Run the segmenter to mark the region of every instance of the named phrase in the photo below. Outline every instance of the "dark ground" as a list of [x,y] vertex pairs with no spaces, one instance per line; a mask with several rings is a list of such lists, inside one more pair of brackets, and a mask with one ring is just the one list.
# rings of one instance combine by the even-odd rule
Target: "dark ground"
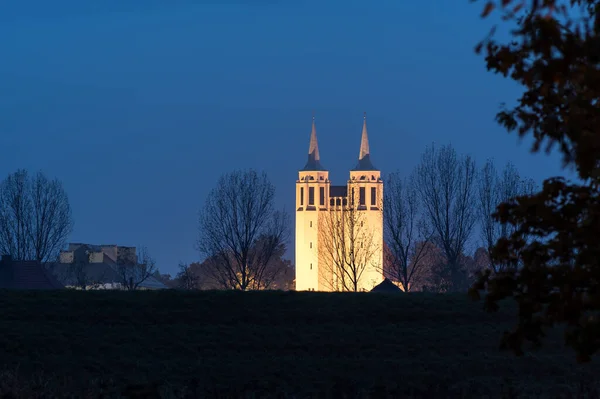
[[339,397],[343,394],[353,397],[510,397],[553,397],[578,392],[580,382],[588,387],[592,375],[600,375],[599,358],[587,365],[576,365],[574,353],[563,345],[561,333],[552,332],[541,350],[532,352],[521,358],[497,349],[501,334],[515,319],[509,305],[497,314],[484,314],[481,302],[471,302],[465,295],[399,294],[341,294],[278,292],[77,292],[5,292],[0,292],[0,365],[5,370],[0,376],[0,394],[11,391],[18,397],[49,397],[51,393],[95,397],[102,392],[112,396],[136,385],[139,392],[158,392],[163,397],[215,397],[221,395],[236,397]]

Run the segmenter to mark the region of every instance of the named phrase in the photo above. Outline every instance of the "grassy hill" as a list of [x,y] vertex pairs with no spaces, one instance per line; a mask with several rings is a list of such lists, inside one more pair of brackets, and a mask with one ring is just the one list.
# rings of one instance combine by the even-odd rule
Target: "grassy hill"
[[581,366],[575,363],[574,354],[563,346],[560,333],[552,332],[545,347],[520,359],[497,349],[501,333],[513,323],[514,308],[507,305],[500,313],[491,315],[483,312],[480,303],[473,303],[463,295],[412,294],[408,295],[300,293],[290,292],[54,292],[6,292],[0,292],[0,369],[0,393],[11,391],[20,397],[49,396],[51,392],[81,397],[87,392],[92,397],[101,392],[110,396],[137,389],[140,395],[156,391],[163,397],[291,397],[342,397],[380,397],[384,394],[405,397],[499,397],[514,390],[522,397],[554,397],[577,390],[580,382],[589,380],[600,372],[598,362]]

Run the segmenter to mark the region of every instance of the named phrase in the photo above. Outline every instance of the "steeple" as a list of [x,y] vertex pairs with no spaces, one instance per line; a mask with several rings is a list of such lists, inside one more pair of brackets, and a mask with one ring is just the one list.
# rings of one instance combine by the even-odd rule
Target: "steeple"
[[367,127],[366,116],[366,111],[364,114],[364,119],[362,131],[361,142],[358,162],[356,166],[353,170],[358,171],[374,171],[378,169],[371,163],[370,156],[370,151],[369,147]]
[[308,160],[306,164],[303,169],[305,171],[320,171],[325,170],[320,163],[320,157],[319,153],[317,137],[316,133],[315,118],[313,114],[312,127],[309,148],[308,156]]

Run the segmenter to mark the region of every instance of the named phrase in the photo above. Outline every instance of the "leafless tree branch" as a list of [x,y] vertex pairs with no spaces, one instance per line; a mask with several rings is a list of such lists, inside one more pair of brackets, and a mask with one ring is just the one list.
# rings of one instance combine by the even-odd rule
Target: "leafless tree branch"
[[433,229],[433,242],[443,251],[447,264],[443,270],[448,276],[443,279],[448,286],[444,290],[461,290],[466,287],[467,282],[465,269],[460,263],[460,258],[472,234],[476,219],[476,211],[473,205],[474,200],[475,166],[474,161],[468,156],[458,157],[455,150],[449,145],[437,149],[432,145],[427,147],[416,170],[416,176],[415,181],[420,201],[423,205],[428,222]]
[[40,171],[31,179],[26,170],[19,170],[6,178],[0,185],[0,252],[11,255],[15,260],[36,260],[43,262],[57,259],[60,250],[64,245],[73,227],[70,204],[60,181],[50,180]]
[[493,215],[500,204],[508,202],[519,196],[530,195],[534,193],[537,189],[535,182],[531,179],[523,179],[515,167],[511,163],[507,163],[500,177],[497,171],[492,160],[488,160],[482,168],[479,174],[478,185],[478,216],[481,228],[481,240],[488,253],[487,259],[488,267],[495,273],[503,271],[506,267],[506,265],[496,263],[491,260],[489,253],[492,247],[502,238],[507,238],[519,230],[520,226],[518,225],[503,224],[496,220]]
[[384,235],[388,250],[384,252],[386,268],[384,272],[389,279],[400,283],[405,292],[411,291],[415,285],[422,285],[426,272],[427,265],[424,261],[431,247],[430,243],[434,232],[431,227],[427,225],[426,220],[423,216],[413,175],[409,180],[403,180],[398,172],[389,175],[386,183],[384,221]]
[[253,170],[237,171],[223,175],[219,180],[216,187],[211,191],[199,216],[199,236],[196,248],[207,258],[207,272],[222,288],[245,290],[263,288],[269,264],[279,248],[288,238],[288,215],[283,211],[275,211],[274,206],[275,189],[265,173],[259,174]]
[[178,281],[179,288],[187,290],[193,290],[199,288],[200,280],[200,276],[193,271],[188,264],[183,264],[185,263],[180,262],[179,266],[179,271],[175,279]]
[[140,285],[157,271],[155,259],[150,254],[147,247],[143,246],[138,248],[137,259],[122,258],[117,261],[117,272],[119,276],[121,286],[127,290],[134,290],[138,289]]
[[[358,189],[353,195],[350,189],[349,200],[346,205],[333,205],[319,216],[319,240],[318,244],[319,276],[320,283],[326,288],[333,291],[349,291],[356,292],[360,290],[364,272],[370,267],[378,268],[382,266],[377,264],[376,254],[384,248],[376,241],[373,230],[369,225],[366,212],[358,208]],[[380,199],[378,208],[381,213],[384,205]]]

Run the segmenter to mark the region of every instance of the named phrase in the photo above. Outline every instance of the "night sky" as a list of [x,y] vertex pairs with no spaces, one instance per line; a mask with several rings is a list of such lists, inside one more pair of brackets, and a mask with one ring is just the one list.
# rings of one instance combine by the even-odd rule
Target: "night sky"
[[296,172],[306,163],[312,115],[315,111],[322,165],[328,168],[334,184],[343,184],[358,158],[363,112],[367,112],[372,161],[384,173],[398,170],[409,175],[427,144],[452,144],[459,152],[472,154],[480,165],[489,157],[495,158],[499,167],[511,160],[523,174],[540,182],[548,176],[562,174],[558,156],[530,155],[528,140],[522,143],[493,122],[500,103],[515,101],[520,90],[513,82],[486,71],[483,58],[474,54],[474,46],[487,32],[491,22],[479,19],[483,2],[435,0],[431,1],[282,1],[102,0],[19,0],[0,3],[0,177],[19,169],[40,170],[63,181],[72,205],[75,227],[70,241],[99,244],[146,245],[155,256],[161,271],[175,273],[178,261],[196,262],[197,211],[221,174],[240,167],[265,170],[277,188],[277,205],[293,212]]

